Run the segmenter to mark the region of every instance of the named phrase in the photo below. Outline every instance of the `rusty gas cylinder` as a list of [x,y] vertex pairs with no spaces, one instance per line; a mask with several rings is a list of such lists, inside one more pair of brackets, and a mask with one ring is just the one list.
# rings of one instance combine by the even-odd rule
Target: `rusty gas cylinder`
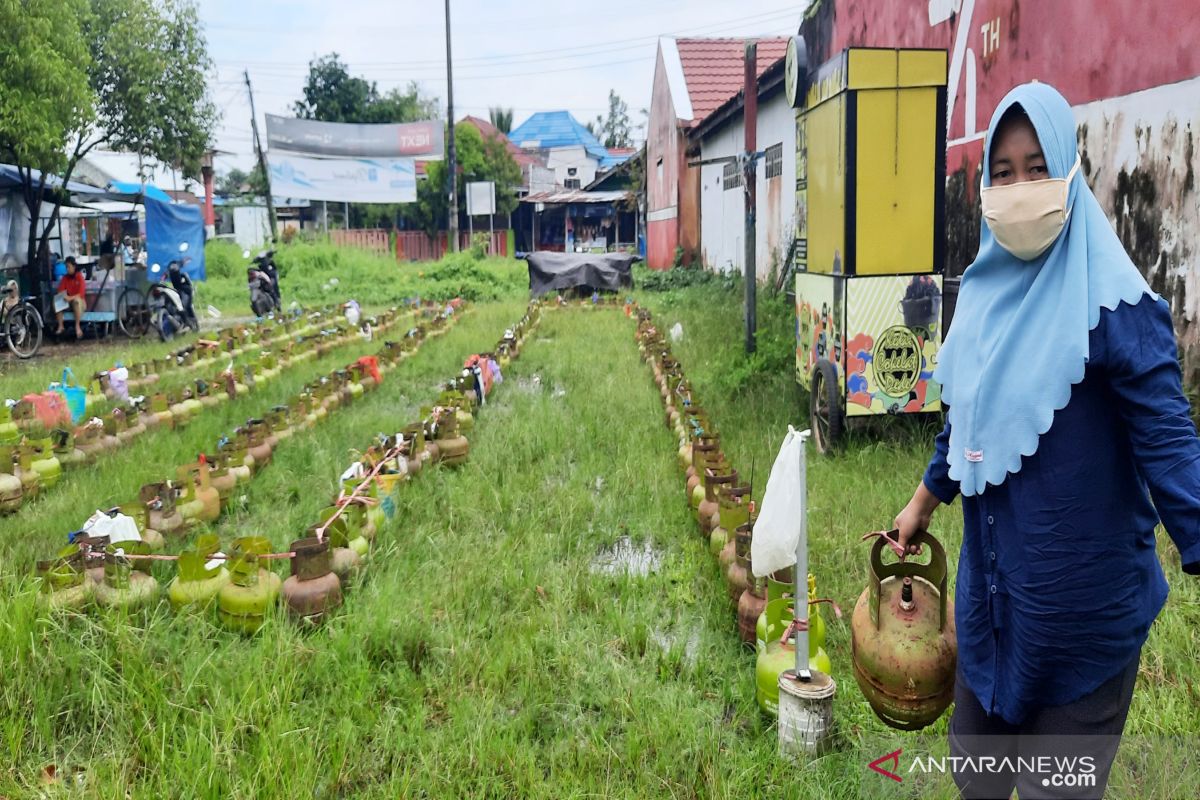
[[186,531],[188,524],[176,507],[177,492],[173,486],[166,482],[157,482],[142,486],[139,493],[139,501],[147,508],[149,527],[160,532],[165,536],[180,535]]
[[245,432],[248,442],[247,452],[254,458],[254,468],[257,472],[270,463],[273,452],[269,439],[269,429],[264,419],[250,419],[241,430]]
[[313,537],[296,540],[292,544],[291,574],[283,583],[282,594],[292,617],[302,622],[319,623],[325,619],[326,614],[340,607],[343,601],[340,580],[332,570],[331,554],[328,541]]
[[877,716],[889,726],[903,730],[918,730],[936,721],[953,699],[957,653],[953,606],[948,596],[946,556],[941,544],[926,531],[918,531],[910,541],[931,553],[928,565],[909,560],[885,565],[881,558],[885,540],[878,536],[871,550],[869,582],[857,602],[851,622],[853,667],[856,681]]
[[717,474],[711,469],[706,469],[704,476],[704,498],[699,504],[697,511],[697,516],[702,535],[707,541],[714,527],[713,518],[719,513],[718,491],[721,487],[736,486],[739,475],[735,469],[725,474]]
[[750,571],[749,567],[750,547],[752,536],[752,524],[748,523],[738,527],[735,533],[735,559],[726,572],[726,578],[730,600],[735,605],[739,602],[741,595],[750,585]]
[[750,584],[739,598],[737,610],[737,621],[739,636],[744,644],[754,647],[756,642],[757,626],[758,621],[766,606],[765,586],[763,579],[757,578],[749,574]]

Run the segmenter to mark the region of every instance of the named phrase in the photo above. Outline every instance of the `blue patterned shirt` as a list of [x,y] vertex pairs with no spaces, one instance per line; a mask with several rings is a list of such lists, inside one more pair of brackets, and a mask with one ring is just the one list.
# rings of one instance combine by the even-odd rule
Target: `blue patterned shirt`
[[[1063,705],[1088,694],[1128,664],[1144,643],[1150,626],[1167,599],[1168,587],[1155,552],[1155,528],[1160,519],[1178,548],[1186,572],[1200,572],[1200,444],[1181,385],[1176,343],[1167,302],[1146,295],[1139,303],[1102,311],[1099,323],[1090,333],[1090,356],[1085,375],[1032,454],[1003,483],[963,500],[964,530],[954,598],[960,673],[987,711],[1016,725],[1034,708]],[[947,452],[950,424],[936,439],[934,455],[922,481],[945,504],[958,496],[958,484],[948,478]]]

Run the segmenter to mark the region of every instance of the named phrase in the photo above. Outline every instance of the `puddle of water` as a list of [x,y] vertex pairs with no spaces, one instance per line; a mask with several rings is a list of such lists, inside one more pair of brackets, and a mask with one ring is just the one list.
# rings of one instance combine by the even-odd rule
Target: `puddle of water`
[[516,390],[525,393],[530,394],[542,391],[542,384],[540,375],[535,374],[530,377],[519,377],[516,381]]
[[684,631],[670,632],[657,629],[650,632],[649,638],[663,653],[668,653],[682,641],[684,661],[690,666],[695,664],[700,644],[700,629],[692,628],[686,631],[687,639],[683,640]]
[[645,577],[659,569],[663,555],[648,542],[636,546],[629,537],[623,536],[616,541],[613,546],[602,551],[591,561],[591,571],[598,574],[613,575],[628,575],[636,577]]

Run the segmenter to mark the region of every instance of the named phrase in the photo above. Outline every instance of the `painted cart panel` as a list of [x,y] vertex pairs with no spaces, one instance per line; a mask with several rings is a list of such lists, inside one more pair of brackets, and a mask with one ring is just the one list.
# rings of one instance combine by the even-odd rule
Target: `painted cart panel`
[[810,387],[813,371],[818,360],[823,359],[833,363],[838,378],[839,394],[845,394],[845,374],[842,363],[844,350],[844,294],[838,292],[835,298],[835,288],[845,285],[841,281],[829,275],[809,273],[797,273],[795,287],[797,348],[796,353],[796,379],[805,388]]
[[940,411],[940,386],[932,379],[942,335],[941,324],[942,277],[937,274],[846,278],[846,357],[844,385],[847,416]]

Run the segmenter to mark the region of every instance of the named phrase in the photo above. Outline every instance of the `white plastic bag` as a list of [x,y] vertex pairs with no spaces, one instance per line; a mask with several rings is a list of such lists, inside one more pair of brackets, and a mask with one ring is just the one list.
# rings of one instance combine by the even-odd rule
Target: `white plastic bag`
[[755,576],[761,577],[795,564],[797,545],[800,537],[802,520],[805,513],[800,458],[808,432],[797,432],[791,425],[770,472],[760,512],[754,527],[751,549],[752,570]]
[[669,334],[670,340],[674,343],[681,341],[684,335],[684,331],[681,323],[677,322],[669,329]]
[[111,544],[126,541],[141,541],[142,537],[133,518],[127,515],[119,514],[111,517],[102,511],[97,511],[85,523],[82,530],[91,536],[108,536]]
[[130,398],[128,392],[128,369],[122,366],[119,366],[109,371],[109,384],[113,391],[116,398],[122,402],[128,402]]

